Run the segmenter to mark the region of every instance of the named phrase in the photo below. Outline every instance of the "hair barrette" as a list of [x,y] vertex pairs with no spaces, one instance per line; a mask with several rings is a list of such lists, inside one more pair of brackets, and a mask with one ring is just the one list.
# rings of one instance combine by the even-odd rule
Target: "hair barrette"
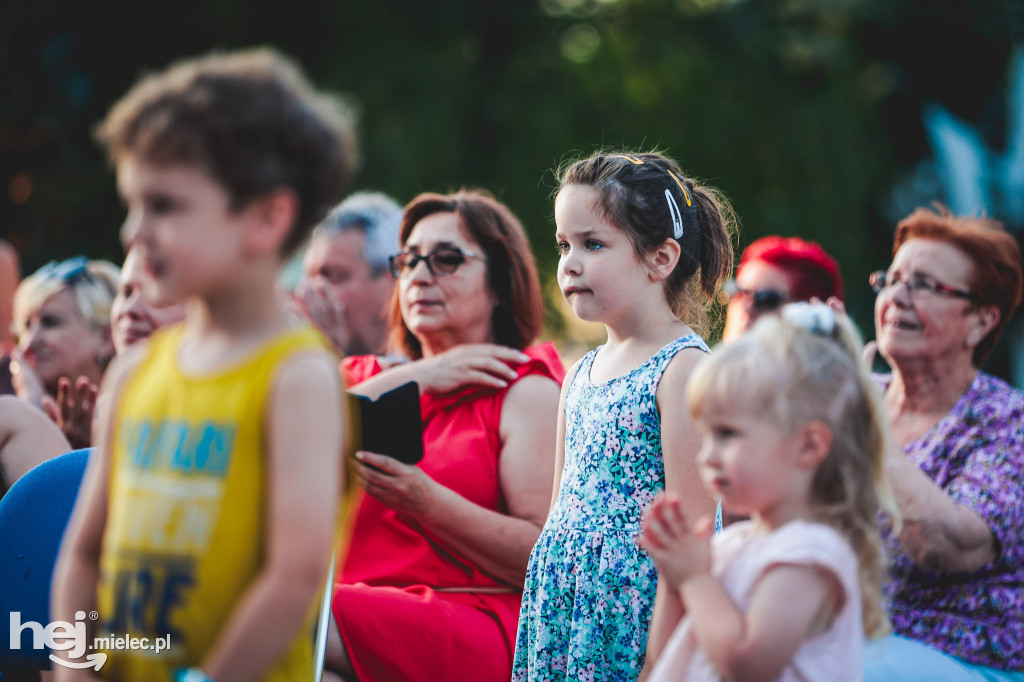
[[781,309],[781,315],[786,321],[811,333],[831,337],[834,333],[836,325],[836,314],[828,305],[821,303],[810,303],[801,301],[788,304]]
[[692,206],[692,201],[689,193],[684,184],[679,177],[675,175],[672,171],[666,169],[666,171],[679,187],[682,192],[688,208]]
[[626,159],[635,165],[644,165],[644,161],[633,156],[623,154],[619,157]]
[[681,239],[684,233],[684,228],[681,211],[670,190],[666,189],[664,192],[666,197],[673,224],[673,235],[676,240]]

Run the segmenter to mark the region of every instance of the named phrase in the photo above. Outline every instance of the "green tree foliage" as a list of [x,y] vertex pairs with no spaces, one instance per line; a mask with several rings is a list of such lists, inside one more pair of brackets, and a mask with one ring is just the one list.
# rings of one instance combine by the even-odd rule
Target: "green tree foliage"
[[[719,187],[731,198],[742,221],[738,248],[765,234],[800,235],[820,242],[841,261],[855,316],[865,329],[871,329],[866,273],[887,263],[893,217],[884,214],[886,192],[899,175],[929,153],[920,123],[920,104],[935,99],[978,125],[998,117],[998,97],[1020,13],[1013,0],[891,0],[531,0],[345,1],[186,0],[158,5],[125,2],[73,3],[67,0],[9,0],[0,7],[0,178],[0,234],[16,243],[28,271],[52,258],[79,253],[118,259],[117,227],[122,219],[109,170],[89,136],[90,127],[139,74],[180,57],[215,49],[270,43],[300,60],[318,85],[346,93],[358,117],[363,157],[355,188],[380,189],[405,202],[421,191],[443,191],[469,185],[488,188],[515,210],[531,233],[542,274],[549,281],[554,275],[551,168],[600,145],[664,149],[696,177]],[[553,314],[552,332],[563,331]]]

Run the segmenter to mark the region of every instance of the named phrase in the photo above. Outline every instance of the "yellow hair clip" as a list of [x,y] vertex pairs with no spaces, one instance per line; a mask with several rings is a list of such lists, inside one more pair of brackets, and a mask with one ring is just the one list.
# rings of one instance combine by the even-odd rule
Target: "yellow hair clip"
[[672,178],[680,188],[683,194],[686,201],[688,207],[692,207],[692,202],[689,193],[680,179],[670,170],[665,170]]
[[644,161],[628,155],[618,155],[626,159],[635,165],[643,165]]

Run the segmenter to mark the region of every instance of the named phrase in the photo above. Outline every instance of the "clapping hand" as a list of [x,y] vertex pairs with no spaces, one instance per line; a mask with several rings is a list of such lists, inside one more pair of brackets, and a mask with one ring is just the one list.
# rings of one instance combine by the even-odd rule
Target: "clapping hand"
[[714,528],[714,521],[712,516],[701,517],[691,528],[684,517],[678,498],[663,492],[654,501],[644,514],[642,534],[637,538],[637,544],[651,556],[660,571],[661,576],[677,588],[696,576],[709,573],[711,568],[711,556],[710,541]]
[[58,385],[58,393],[56,401],[49,395],[43,396],[43,408],[61,430],[73,448],[84,448],[92,445],[92,428],[98,387],[86,377],[80,376],[74,384],[66,377],[60,377]]

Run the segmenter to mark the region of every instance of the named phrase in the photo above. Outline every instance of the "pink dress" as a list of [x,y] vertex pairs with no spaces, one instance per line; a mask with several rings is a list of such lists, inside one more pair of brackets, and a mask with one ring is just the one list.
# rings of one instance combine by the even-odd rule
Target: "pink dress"
[[[349,657],[361,682],[393,680],[435,682],[471,680],[507,682],[511,675],[511,663],[522,592],[497,581],[419,524],[416,519],[393,510],[367,495],[355,504],[350,551],[341,566],[333,602],[333,612]],[[499,481],[500,413],[507,390],[472,388],[448,396],[421,395],[425,455],[419,466],[435,480],[486,509],[507,512]],[[533,360],[517,367],[520,377],[536,374],[547,377],[560,384],[565,372],[553,343],[547,343],[524,350]],[[373,356],[347,358],[344,364],[349,385],[355,385],[381,371]]]
[[[827,630],[801,644],[793,658],[776,679],[780,682],[859,682],[862,678],[863,632],[861,618],[861,596],[858,579],[858,561],[847,541],[828,525],[793,520],[769,534],[758,533],[750,521],[732,524],[713,540],[713,574],[739,609],[745,612],[758,582],[771,567],[781,564],[815,567],[833,574],[844,590],[841,609]],[[648,682],[695,682],[718,681],[723,678],[697,643],[690,620],[686,618],[677,627],[652,672]]]

